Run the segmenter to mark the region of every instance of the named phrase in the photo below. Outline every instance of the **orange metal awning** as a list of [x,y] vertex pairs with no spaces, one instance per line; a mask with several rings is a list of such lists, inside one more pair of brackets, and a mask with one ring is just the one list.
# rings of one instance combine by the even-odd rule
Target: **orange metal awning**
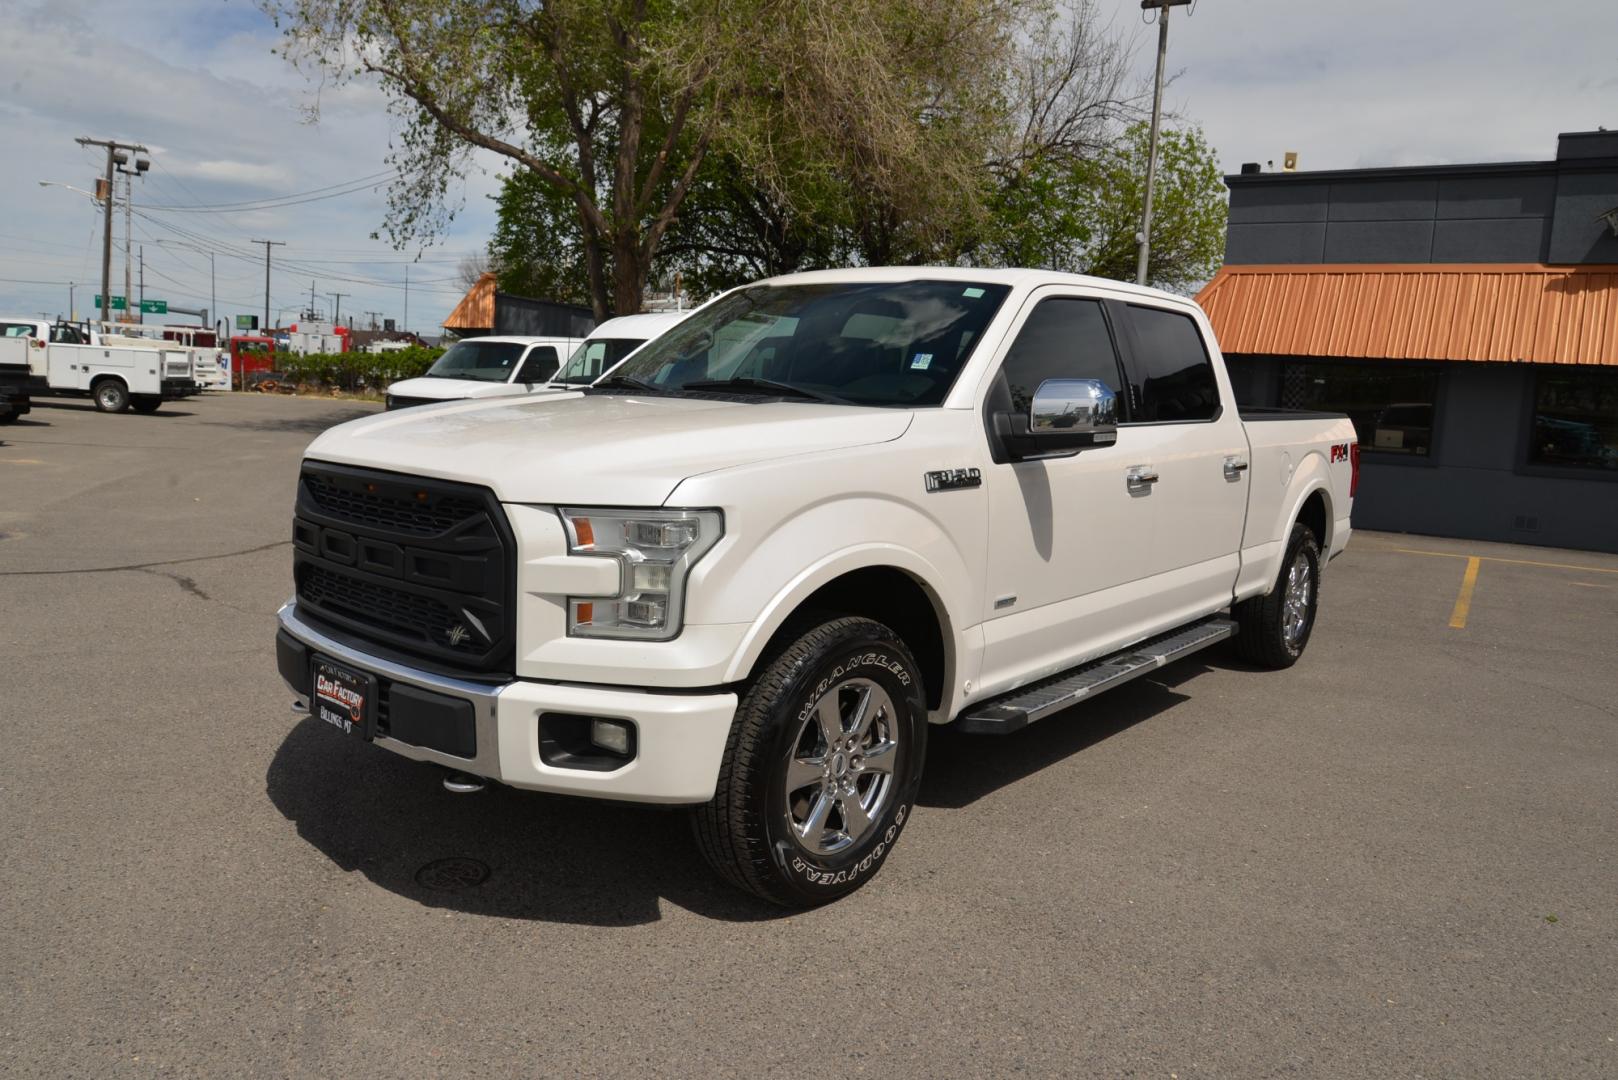
[[1618,266],[1555,267],[1533,264],[1227,265],[1198,295],[1225,353],[1295,356],[1618,365]]
[[486,271],[468,291],[448,317],[441,325],[447,330],[490,329],[494,324],[494,304],[496,288],[496,275]]

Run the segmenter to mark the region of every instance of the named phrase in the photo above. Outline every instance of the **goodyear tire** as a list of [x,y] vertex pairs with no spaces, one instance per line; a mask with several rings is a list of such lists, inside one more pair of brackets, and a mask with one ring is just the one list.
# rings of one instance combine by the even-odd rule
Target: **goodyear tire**
[[869,880],[889,856],[912,810],[924,759],[928,721],[920,672],[907,647],[891,629],[867,618],[841,617],[806,623],[782,636],[787,643],[766,660],[743,694],[726,746],[714,799],[693,813],[694,832],[704,856],[721,876],[743,889],[785,907],[811,907],[846,896]]
[[99,381],[92,387],[92,396],[96,408],[100,411],[111,413],[119,413],[125,411],[130,403],[130,396],[126,387],[118,378],[107,378]]
[[1321,554],[1317,539],[1306,525],[1294,524],[1277,581],[1268,595],[1247,600],[1236,605],[1233,613],[1240,627],[1235,641],[1239,654],[1250,662],[1273,669],[1289,668],[1300,658],[1311,636],[1319,604]]

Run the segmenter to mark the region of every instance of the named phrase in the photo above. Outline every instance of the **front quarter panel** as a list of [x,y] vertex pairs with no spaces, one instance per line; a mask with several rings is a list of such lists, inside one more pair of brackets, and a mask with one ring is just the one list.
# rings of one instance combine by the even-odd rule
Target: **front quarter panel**
[[846,573],[872,567],[892,567],[909,575],[930,596],[943,630],[946,676],[944,710],[949,708],[950,691],[975,672],[976,652],[963,644],[979,610],[987,531],[982,487],[928,492],[925,474],[932,470],[982,468],[986,463],[975,414],[938,409],[919,412],[905,436],[874,451],[869,447],[812,455],[725,470],[685,480],[671,495],[669,506],[720,507],[726,514],[726,538],[692,573],[686,612],[687,627],[744,625],[745,632],[720,681],[733,682],[749,675],[772,636],[813,592]]

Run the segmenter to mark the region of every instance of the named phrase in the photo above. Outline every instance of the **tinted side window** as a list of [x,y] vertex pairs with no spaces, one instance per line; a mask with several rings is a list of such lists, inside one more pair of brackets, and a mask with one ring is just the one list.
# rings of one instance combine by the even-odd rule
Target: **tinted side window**
[[1132,419],[1145,422],[1208,420],[1217,413],[1219,401],[1213,366],[1195,322],[1191,317],[1173,311],[1130,305],[1127,309],[1134,336],[1137,413]]
[[1098,379],[1118,394],[1122,385],[1117,355],[1099,301],[1061,298],[1040,301],[1021,328],[1004,362],[1002,374],[1013,412],[1025,414],[1040,383],[1053,379]]

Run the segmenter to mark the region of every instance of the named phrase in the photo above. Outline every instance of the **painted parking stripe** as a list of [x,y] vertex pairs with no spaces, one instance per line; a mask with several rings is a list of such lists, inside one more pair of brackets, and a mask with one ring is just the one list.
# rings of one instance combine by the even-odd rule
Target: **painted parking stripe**
[[1481,561],[1577,571],[1602,574],[1618,574],[1618,568],[1608,568],[1488,556],[1470,556],[1446,552],[1440,552],[1415,549],[1393,548],[1387,549],[1396,553],[1463,559],[1476,559]]
[[1449,627],[1456,629],[1465,629],[1481,563],[1480,557],[1469,557],[1458,596],[1449,621]]

